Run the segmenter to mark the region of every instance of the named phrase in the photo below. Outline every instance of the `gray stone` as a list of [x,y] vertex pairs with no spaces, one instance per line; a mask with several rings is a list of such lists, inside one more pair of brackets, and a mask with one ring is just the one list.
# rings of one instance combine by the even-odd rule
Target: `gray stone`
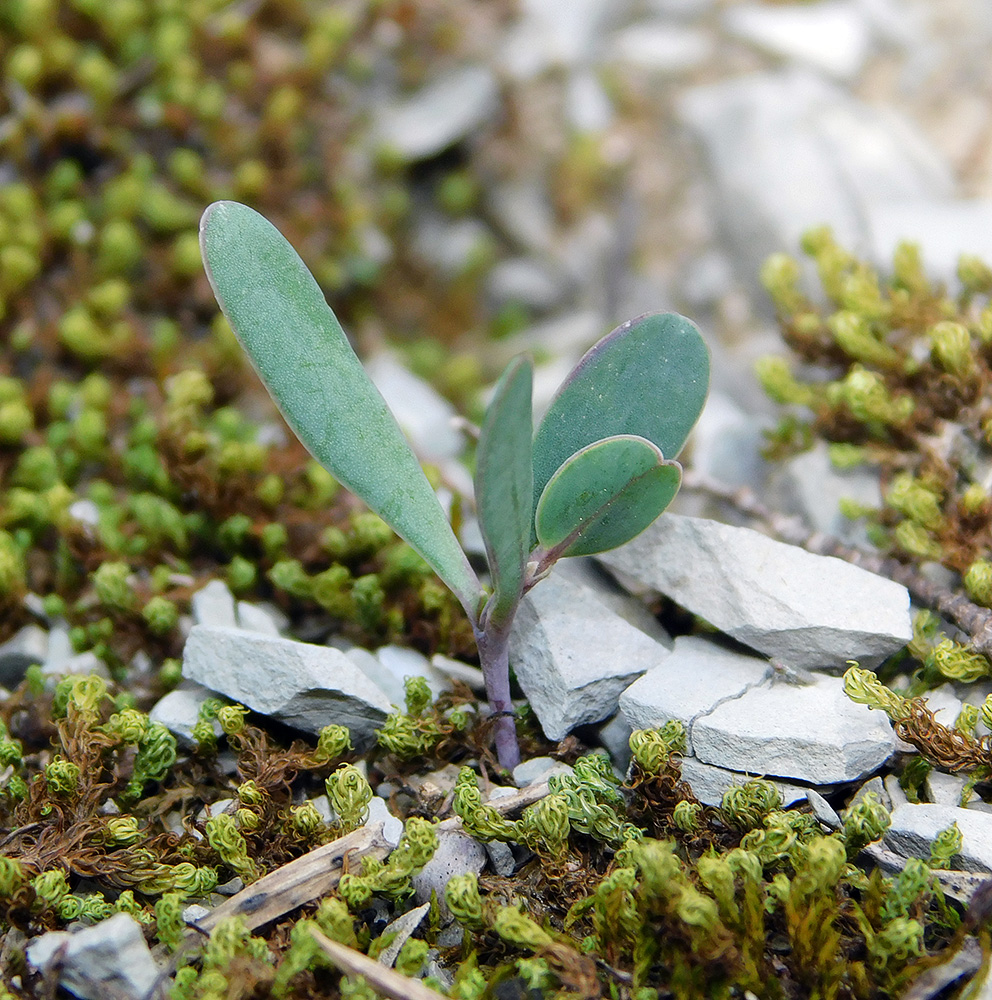
[[64,621],[60,620],[51,625],[48,635],[48,648],[42,668],[43,672],[50,673],[64,673],[66,663],[75,656],[68,627]]
[[262,605],[238,600],[236,608],[237,624],[242,629],[276,637],[280,636],[280,621],[274,616],[269,608]]
[[11,689],[21,682],[29,666],[43,664],[47,658],[49,645],[49,633],[40,626],[31,624],[22,627],[9,639],[0,646],[0,684]]
[[510,877],[516,869],[517,861],[510,846],[506,843],[499,841],[490,841],[484,845],[491,866],[496,875],[503,877]]
[[407,677],[422,677],[427,680],[435,697],[450,687],[445,677],[438,672],[424,655],[413,649],[394,645],[388,645],[376,649],[375,655],[382,665],[396,678],[402,682]]
[[565,115],[568,122],[579,132],[603,133],[612,125],[616,117],[613,104],[597,75],[589,70],[579,69],[570,75],[567,82],[565,97]]
[[[193,728],[198,721],[201,708],[206,701],[216,698],[216,693],[203,685],[185,679],[177,688],[163,696],[149,711],[149,717],[152,721],[164,725],[175,738],[182,749],[191,749],[196,745],[192,735]],[[214,735],[220,737],[223,731],[216,718],[212,723]]]
[[512,773],[514,783],[518,789],[546,780],[553,774],[568,775],[573,774],[574,770],[570,765],[546,756],[541,756],[528,759],[515,767]]
[[498,84],[492,72],[481,65],[468,65],[447,72],[407,98],[383,110],[378,116],[375,133],[378,143],[409,162],[434,156],[472,134],[491,116],[498,104]]
[[615,0],[524,0],[519,5],[521,17],[507,32],[499,54],[500,67],[512,77],[519,79],[530,79],[552,67],[571,67],[591,61],[599,46],[605,28],[618,5]]
[[801,516],[813,529],[864,548],[870,547],[863,523],[845,517],[840,510],[840,500],[852,500],[862,506],[878,509],[883,505],[878,473],[875,469],[864,466],[841,470],[831,463],[827,443],[818,440],[812,448],[786,461],[774,474],[773,478],[786,503]]
[[447,278],[457,278],[469,272],[488,256],[493,245],[493,234],[485,223],[474,217],[452,219],[437,212],[420,211],[411,241],[412,248],[422,263],[438,271]]
[[446,656],[442,654],[435,654],[431,659],[431,666],[453,681],[461,681],[473,690],[481,692],[485,689],[484,677],[480,668]]
[[880,202],[866,206],[869,235],[869,251],[871,259],[883,271],[891,271],[893,252],[902,240],[919,244],[925,269],[932,278],[955,285],[958,259],[961,254],[975,254],[987,262],[992,260],[992,199],[970,199],[948,200],[923,198]]
[[[719,806],[725,793],[731,788],[744,784],[753,777],[761,775],[731,770],[705,763],[692,756],[682,758],[681,766],[683,778],[690,786],[695,796],[705,805]],[[807,788],[768,778],[781,795],[784,807],[805,800],[808,790]]]
[[727,10],[722,19],[728,32],[774,55],[799,62],[841,80],[851,79],[860,71],[869,53],[871,40],[868,24],[855,3],[850,0],[822,0],[817,4],[769,7],[751,3],[740,4]]
[[439,395],[429,384],[409,371],[388,353],[379,353],[365,363],[368,374],[386,401],[417,454],[424,460],[434,462],[459,455],[465,446],[463,438],[451,422],[457,415],[452,404]]
[[829,830],[837,830],[843,825],[839,816],[827,800],[814,789],[809,789],[807,793],[807,800],[817,820]]
[[635,599],[590,557],[564,559],[556,564],[554,572],[559,578],[581,587],[586,595],[597,600],[624,620],[669,650],[673,648],[673,639],[652,613],[646,608],[641,600]]
[[710,713],[723,701],[740,697],[745,691],[767,679],[772,671],[768,661],[727,649],[705,638],[690,636],[681,636],[676,639],[673,652],[619,695],[619,706],[624,719],[632,729],[659,728],[671,720],[679,720],[685,727],[688,742],[687,753],[693,753],[693,730],[696,720]]
[[599,740],[602,746],[609,754],[614,768],[621,774],[626,773],[630,765],[631,755],[629,740],[632,730],[620,711],[604,725],[599,730]]
[[992,872],[992,814],[956,807],[933,804],[918,804],[906,803],[895,808],[892,814],[892,824],[884,839],[887,847],[904,857],[929,858],[931,846],[938,834],[956,822],[962,837],[962,850],[954,857],[955,867],[967,871]]
[[651,20],[634,23],[616,33],[610,41],[609,58],[615,65],[626,68],[630,67],[653,74],[668,75],[680,75],[694,70],[711,58],[714,51],[714,40],[712,34],[694,28],[676,25],[664,20]]
[[510,659],[519,682],[549,739],[562,739],[577,725],[601,721],[616,712],[618,696],[632,681],[656,664],[669,650],[620,617],[586,589],[554,573],[528,594],[517,613],[510,639]]
[[953,727],[962,709],[963,704],[950,683],[945,683],[939,687],[926,692],[924,696],[930,711],[934,713],[940,723],[949,727]]
[[748,486],[756,490],[765,488],[769,472],[769,463],[760,455],[764,442],[761,426],[752,414],[747,413],[724,393],[711,391],[702,414],[693,431],[692,444],[692,469],[696,473],[733,487]]
[[948,197],[953,189],[952,173],[931,146],[904,118],[854,99],[810,71],[793,69],[779,72],[735,77],[686,91],[677,106],[682,119],[702,144],[717,202],[715,210],[734,255],[734,263],[741,280],[756,288],[761,264],[769,254],[794,247],[802,233],[814,225],[830,224],[842,245],[858,248],[865,244],[865,212],[874,204],[886,201]]
[[897,775],[890,774],[885,776],[883,783],[890,802],[893,809],[909,802],[905,792],[899,783]]
[[552,209],[550,192],[544,184],[531,178],[494,184],[486,190],[485,195],[488,211],[506,235],[522,248],[538,255],[550,253],[554,243],[557,227]]
[[42,664],[42,673],[48,678],[52,679],[72,675],[87,675],[94,674],[110,680],[110,673],[106,663],[91,650],[87,650],[67,658],[59,657],[51,663]]
[[855,780],[877,769],[893,754],[894,736],[886,716],[850,700],[844,692],[842,679],[818,675],[813,683],[805,685],[766,682],[751,688],[738,698],[721,702],[712,712],[697,719],[692,728],[692,744],[699,760],[731,769],[761,773],[818,784]]
[[708,520],[667,514],[627,545],[597,557],[608,567],[666,595],[736,639],[792,667],[821,667],[844,664],[851,658],[870,665],[903,647],[912,636],[908,591],[900,585],[836,558],[815,555],[799,548],[776,541],[753,530]]
[[238,625],[235,602],[233,595],[225,582],[215,578],[192,594],[190,604],[194,623],[200,625],[234,627]]
[[924,788],[930,801],[934,804],[955,807],[961,806],[961,795],[965,785],[966,779],[959,775],[954,775],[932,770],[927,776],[924,782]]
[[430,903],[426,902],[419,906],[407,911],[389,923],[383,930],[383,935],[394,934],[394,939],[379,953],[378,962],[388,968],[392,968],[403,946],[424,919],[430,909]]
[[477,875],[482,871],[488,857],[483,845],[466,834],[453,831],[443,831],[438,834],[438,846],[433,857],[421,871],[411,879],[418,903],[426,903],[430,901],[432,891],[436,893],[443,918],[447,921],[451,916],[444,899],[445,888],[451,877],[471,872]]
[[387,696],[339,650],[230,628],[194,626],[184,647],[183,675],[252,709],[303,731],[316,734],[326,725],[333,723],[348,726],[355,749],[365,749],[373,744],[375,728],[380,728],[391,708]]
[[487,296],[495,310],[510,304],[520,304],[542,312],[548,310],[559,304],[568,292],[567,280],[551,268],[546,262],[526,257],[516,257],[499,262],[488,273],[485,280]]
[[885,808],[891,811],[892,807],[892,800],[881,777],[876,775],[861,785],[850,799],[844,812],[845,816],[863,800],[867,794],[874,794]]
[[52,967],[58,970],[58,984],[83,1000],[102,1000],[109,996],[129,1000],[143,1000],[150,997],[155,987],[159,972],[143,936],[140,924],[128,914],[118,913],[106,920],[75,932],[49,932],[33,940],[26,948],[29,963],[40,971]]

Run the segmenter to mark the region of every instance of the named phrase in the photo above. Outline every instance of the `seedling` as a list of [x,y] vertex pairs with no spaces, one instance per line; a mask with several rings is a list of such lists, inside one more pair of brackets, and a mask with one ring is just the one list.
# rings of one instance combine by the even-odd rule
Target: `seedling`
[[384,400],[367,375],[311,273],[283,236],[256,211],[235,202],[217,202],[206,209],[200,225],[200,244],[206,272],[222,310],[290,426],[316,459],[415,548],[456,596],[471,620],[479,650],[500,763],[510,769],[520,761],[510,695],[508,641],[514,616],[524,594],[547,575],[558,558],[592,554],[617,547],[640,533],[666,509],[680,487],[681,467],[674,461],[701,411],[708,390],[709,356],[699,332],[686,318],[673,314],[646,315],[620,326],[590,349],[563,383],[535,433],[532,421],[532,361],[515,357],[498,382],[479,435],[475,484],[478,517],[488,556],[492,590],[484,589],[458,542],[425,475]]

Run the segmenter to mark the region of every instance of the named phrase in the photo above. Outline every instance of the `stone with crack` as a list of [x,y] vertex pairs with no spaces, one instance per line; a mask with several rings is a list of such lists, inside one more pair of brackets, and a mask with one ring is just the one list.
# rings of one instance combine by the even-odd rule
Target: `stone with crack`
[[659,728],[673,719],[684,724],[687,738],[687,753],[692,754],[692,728],[697,717],[712,711],[722,700],[738,697],[751,687],[764,681],[771,674],[771,667],[767,660],[733,651],[702,637],[682,636],[676,638],[672,653],[627,688],[619,698],[620,711],[632,729]]
[[299,730],[317,735],[322,727],[332,723],[347,726],[356,749],[365,750],[375,742],[375,730],[381,727],[391,709],[389,698],[345,654],[336,649],[225,627],[196,625],[191,630],[183,652],[183,675],[249,708]]
[[837,783],[856,780],[878,769],[895,751],[895,736],[885,715],[848,699],[841,679],[817,674],[812,684],[797,685],[767,681],[750,688],[736,698],[724,700],[710,712],[695,719],[691,734],[694,752],[701,761],[734,770],[800,780],[813,784]]
[[908,590],[903,586],[834,557],[816,555],[798,547],[779,542],[753,530],[706,519],[667,514],[629,543],[597,558],[612,571],[662,593],[732,637],[790,667],[809,668],[841,666],[852,658],[869,667],[902,648],[912,637]]

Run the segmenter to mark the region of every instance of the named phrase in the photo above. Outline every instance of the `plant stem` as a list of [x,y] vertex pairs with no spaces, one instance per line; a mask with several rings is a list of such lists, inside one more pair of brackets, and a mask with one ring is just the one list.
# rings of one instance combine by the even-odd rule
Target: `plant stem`
[[489,619],[484,626],[476,627],[475,633],[490,711],[495,716],[494,737],[499,764],[510,771],[520,763],[520,754],[510,693],[508,644],[511,620],[497,625]]

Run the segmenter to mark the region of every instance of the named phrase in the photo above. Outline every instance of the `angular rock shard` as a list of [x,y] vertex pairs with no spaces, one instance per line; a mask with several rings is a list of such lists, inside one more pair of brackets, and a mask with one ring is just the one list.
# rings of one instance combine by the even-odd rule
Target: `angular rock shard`
[[741,642],[792,667],[843,666],[850,658],[870,666],[903,647],[912,636],[907,588],[836,558],[816,555],[795,546],[784,544],[750,529],[727,525],[711,520],[667,514],[630,543],[596,558],[611,570],[662,593]]
[[811,685],[766,682],[743,693],[739,698],[724,701],[711,712],[697,719],[691,729],[693,750],[700,761],[731,769],[822,784],[855,780],[879,768],[895,750],[895,738],[886,715],[850,701],[844,692],[842,679],[818,675]]
[[527,595],[518,611],[510,639],[510,660],[521,686],[549,739],[561,739],[577,725],[601,721],[615,712],[619,695],[630,683],[670,653],[668,649],[623,618],[598,598],[595,591],[555,574]]
[[316,734],[325,726],[332,723],[347,726],[356,749],[367,749],[375,741],[374,731],[382,725],[391,709],[389,699],[345,654],[336,649],[225,627],[196,625],[190,632],[183,653],[183,675],[252,709],[302,731]]

